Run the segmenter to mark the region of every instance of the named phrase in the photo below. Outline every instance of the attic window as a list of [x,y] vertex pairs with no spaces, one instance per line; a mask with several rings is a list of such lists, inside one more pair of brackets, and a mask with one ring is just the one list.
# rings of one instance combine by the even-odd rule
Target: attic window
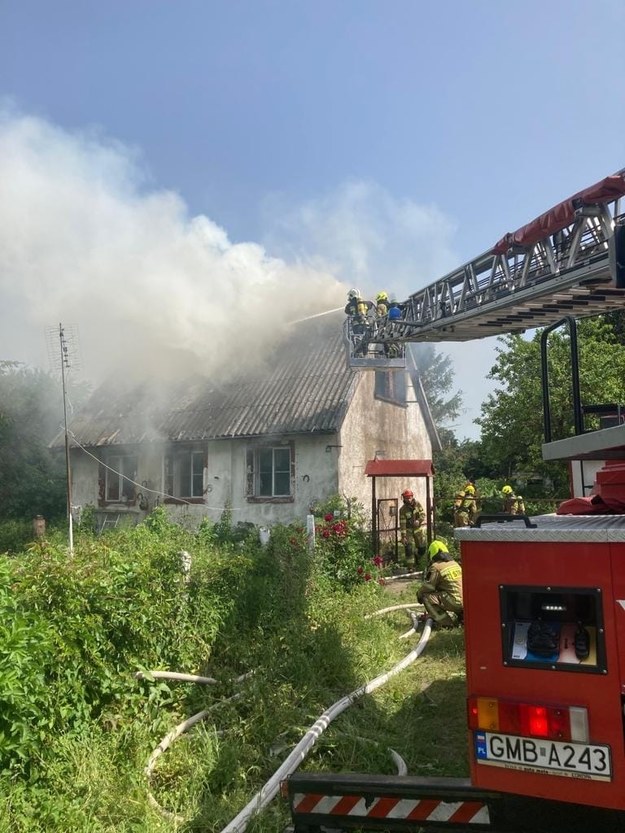
[[389,402],[401,406],[406,406],[406,373],[402,370],[397,371],[381,370],[375,370],[375,381],[374,394],[375,398]]
[[294,452],[292,443],[276,446],[264,445],[248,448],[247,453],[247,494],[248,500],[292,500],[293,492],[294,468]]

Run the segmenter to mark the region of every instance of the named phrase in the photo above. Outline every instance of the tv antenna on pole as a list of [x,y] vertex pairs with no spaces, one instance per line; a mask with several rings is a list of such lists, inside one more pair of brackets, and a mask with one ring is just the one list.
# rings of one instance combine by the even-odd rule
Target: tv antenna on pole
[[65,448],[67,492],[67,510],[69,541],[69,555],[73,555],[73,534],[72,491],[69,437],[68,425],[67,392],[66,378],[71,368],[77,370],[80,366],[78,347],[78,329],[75,325],[65,327],[60,323],[57,328],[48,328],[47,333],[48,354],[51,367],[57,372],[60,372],[62,382],[63,404]]

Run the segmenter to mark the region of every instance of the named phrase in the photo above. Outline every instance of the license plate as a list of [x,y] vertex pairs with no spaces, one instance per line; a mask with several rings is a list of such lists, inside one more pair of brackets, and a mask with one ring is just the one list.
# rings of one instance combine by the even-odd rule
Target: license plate
[[589,780],[611,780],[610,746],[565,742],[485,732],[475,732],[475,751],[477,763],[532,772],[564,776]]

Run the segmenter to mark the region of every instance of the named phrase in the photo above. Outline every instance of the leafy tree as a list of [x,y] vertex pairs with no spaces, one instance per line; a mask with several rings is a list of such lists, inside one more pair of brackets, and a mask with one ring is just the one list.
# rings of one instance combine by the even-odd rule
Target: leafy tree
[[[481,428],[481,456],[488,464],[485,474],[489,477],[510,479],[519,474],[543,477],[552,483],[552,494],[562,495],[566,492],[567,474],[565,464],[544,463],[540,449],[544,440],[542,394],[540,368],[540,330],[529,340],[519,335],[508,335],[500,338],[496,362],[487,377],[500,383],[498,389],[488,397],[482,408],[481,416],[477,421]],[[619,333],[612,322],[602,317],[579,321],[578,326],[581,401],[586,404],[617,403],[625,400],[625,348],[619,339]],[[552,437],[557,440],[574,434],[569,333],[562,330],[549,334],[548,364]]]
[[446,422],[455,420],[459,416],[462,406],[462,391],[450,394],[453,387],[454,375],[453,362],[448,355],[438,352],[431,343],[416,343],[410,345],[428,401],[433,419],[439,430]]
[[[65,491],[66,487],[64,455],[49,449],[48,445],[59,431],[63,418],[62,395],[58,381],[44,371],[28,368],[16,362],[0,361],[0,493],[0,520],[15,519],[29,519],[39,513],[51,520],[64,516],[66,505]],[[84,396],[85,388],[75,388],[77,398]]]

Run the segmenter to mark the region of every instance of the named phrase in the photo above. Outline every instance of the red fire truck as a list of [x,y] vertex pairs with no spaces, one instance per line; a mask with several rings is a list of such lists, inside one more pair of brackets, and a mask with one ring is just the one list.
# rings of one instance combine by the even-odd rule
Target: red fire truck
[[[569,198],[514,233],[505,235],[492,249],[410,297],[402,306],[402,319],[374,321],[354,337],[347,324],[346,337],[352,366],[393,370],[403,358],[387,358],[386,344],[423,340],[460,340],[543,327],[542,355],[545,428],[544,459],[570,461],[573,492],[577,496],[599,495],[584,514],[559,514],[534,517],[481,516],[474,527],[458,529],[464,576],[467,712],[470,779],[434,779],[406,776],[293,774],[287,782],[295,833],[344,830],[488,830],[503,833],[593,833],[625,831],[625,513],[625,411],[615,404],[584,406],[579,395],[575,318],[623,307],[625,300],[625,173],[624,169]],[[553,439],[550,424],[548,358],[549,333],[563,325],[570,327],[573,437]],[[604,428],[585,430],[586,413],[602,414]],[[600,506],[611,514],[592,514]]]

